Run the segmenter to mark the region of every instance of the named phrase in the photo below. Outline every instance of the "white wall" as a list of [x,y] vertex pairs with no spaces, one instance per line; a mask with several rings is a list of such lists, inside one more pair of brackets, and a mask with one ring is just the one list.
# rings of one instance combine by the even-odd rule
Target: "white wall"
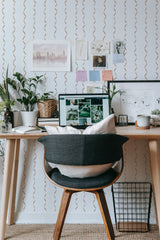
[[[74,57],[75,48],[75,39],[84,39],[88,41],[98,40],[111,41],[115,39],[124,40],[126,44],[125,63],[114,65],[110,61],[109,69],[113,70],[113,76],[115,80],[143,80],[158,80],[160,73],[160,53],[159,45],[160,33],[159,29],[160,21],[160,0],[75,0],[12,0],[0,0],[0,70],[1,82],[4,77],[8,64],[10,77],[16,70],[28,76],[35,74],[29,70],[28,57],[28,44],[32,39],[55,40],[70,40],[72,47],[72,71],[67,73],[63,72],[37,72],[37,74],[44,74],[45,76],[43,87],[40,91],[53,90],[56,97],[60,93],[79,92],[85,92],[85,84],[80,82],[76,84],[76,70],[92,70],[90,59],[84,62],[76,61]],[[35,141],[28,141],[24,140],[21,144],[20,165],[19,170],[16,209],[16,222],[21,223],[27,222],[34,223],[43,222],[41,223],[55,222],[60,202],[62,190],[53,186],[45,177],[42,170],[42,146]],[[120,180],[131,181],[150,181],[150,173],[149,168],[147,143],[144,141],[130,141],[125,145],[125,170]],[[94,195],[85,193],[72,195],[73,197],[67,219],[68,222],[102,222]],[[105,190],[113,217],[112,199],[110,189]],[[0,182],[2,182],[3,168],[3,158],[1,158],[0,165]],[[150,219],[155,223],[155,216],[153,210]]]

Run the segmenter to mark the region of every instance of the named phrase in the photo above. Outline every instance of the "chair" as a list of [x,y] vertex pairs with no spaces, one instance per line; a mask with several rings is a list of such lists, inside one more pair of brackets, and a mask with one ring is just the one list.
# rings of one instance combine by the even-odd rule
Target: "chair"
[[[54,232],[53,239],[56,240],[60,239],[62,229],[70,202],[72,194],[76,192],[84,191],[94,193],[96,196],[109,240],[113,240],[115,238],[112,224],[107,204],[103,190],[104,188],[109,186],[118,180],[122,172],[123,166],[123,150],[122,145],[129,139],[126,137],[114,134],[83,135],[70,135],[53,135],[43,136],[37,140],[44,145],[44,170],[47,177],[51,182],[60,187],[64,189],[62,197],[61,202],[60,208]],[[109,163],[118,161],[122,163],[121,169],[117,172],[114,168],[110,168],[109,170],[102,174],[97,176],[84,178],[72,178],[62,175],[58,169],[54,168],[49,172],[46,171],[45,163],[46,161],[51,163],[71,165],[93,165]]]

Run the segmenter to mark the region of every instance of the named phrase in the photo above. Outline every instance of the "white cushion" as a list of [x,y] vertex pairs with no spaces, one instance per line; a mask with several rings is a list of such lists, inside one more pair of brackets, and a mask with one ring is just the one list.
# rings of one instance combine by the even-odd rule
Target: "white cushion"
[[78,166],[72,165],[53,164],[48,164],[53,168],[58,168],[62,175],[64,175],[73,178],[83,178],[97,176],[103,173],[112,167],[114,163],[110,163],[106,164],[98,165]]
[[[98,165],[78,166],[69,165],[55,164],[49,164],[53,167],[54,167],[58,168],[61,173],[62,174],[69,177],[75,177],[80,178],[91,177],[99,175],[103,173],[113,166],[114,163],[106,163],[108,164]],[[114,115],[112,114],[103,120],[97,123],[92,126],[87,127],[83,132],[83,134],[101,134],[114,133],[116,132],[115,127]],[[81,130],[79,130],[70,126],[65,127],[61,127],[45,126],[46,130],[47,130],[48,134],[82,134]]]
[[86,128],[83,132],[83,134],[101,134],[114,133],[116,132],[115,127],[115,125],[114,114],[112,114],[110,115],[101,121],[93,125]]
[[55,126],[45,126],[46,129],[49,135],[54,134],[81,134],[81,131],[77,129],[70,126],[65,127]]

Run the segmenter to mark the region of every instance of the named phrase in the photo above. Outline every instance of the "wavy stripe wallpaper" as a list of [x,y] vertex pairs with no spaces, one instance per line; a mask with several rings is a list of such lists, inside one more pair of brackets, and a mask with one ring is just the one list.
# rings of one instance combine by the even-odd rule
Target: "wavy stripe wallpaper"
[[[0,7],[0,81],[4,79],[7,66],[9,66],[9,75],[11,76],[16,70],[28,76],[36,74],[44,74],[44,82],[40,92],[52,90],[57,98],[59,93],[76,93],[85,92],[85,82],[76,82],[76,70],[93,70],[90,59],[81,61],[75,60],[75,40],[86,40],[88,43],[94,40],[102,40],[111,42],[118,39],[124,41],[126,45],[124,56],[124,63],[118,64],[114,64],[109,60],[108,69],[112,70],[114,80],[160,80],[160,47],[159,43],[160,37],[160,0],[154,0],[62,0],[0,0]],[[21,223],[27,222],[34,223],[54,223],[58,212],[62,190],[54,186],[45,178],[42,168],[42,146],[35,141],[30,141],[24,140],[21,144],[16,207],[16,222]],[[30,72],[28,59],[29,53],[28,44],[33,40],[66,40],[70,42],[71,46],[71,60],[72,70],[69,72]],[[146,141],[130,141],[126,145],[124,150],[125,160],[125,168],[120,181],[150,181],[150,174],[148,156],[148,149]],[[73,197],[67,218],[67,222],[76,222],[83,223],[102,222],[101,218],[95,197],[90,194],[84,193],[76,193]],[[111,212],[112,218],[114,219],[111,193],[110,188],[105,190]],[[1,156],[0,163],[0,181],[2,182],[4,160]],[[155,223],[155,216],[152,202],[151,222]]]

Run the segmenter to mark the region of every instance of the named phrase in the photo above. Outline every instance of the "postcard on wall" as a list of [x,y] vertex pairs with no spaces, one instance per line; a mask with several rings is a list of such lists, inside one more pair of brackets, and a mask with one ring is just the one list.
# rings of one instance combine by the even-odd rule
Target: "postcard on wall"
[[39,40],[35,41],[32,41],[30,44],[31,51],[29,52],[31,53],[30,58],[30,67],[31,71],[70,71],[70,46],[69,42],[65,41],[61,42],[62,41],[54,41]]
[[82,71],[78,70],[80,71],[76,71],[76,79],[77,83],[79,81],[83,81],[81,82],[87,81],[87,71]]
[[107,67],[107,63],[106,56],[93,56],[93,67],[102,68],[103,68]]
[[124,63],[124,55],[122,54],[113,54],[113,64],[122,63]]
[[96,93],[102,93],[102,87],[103,89],[102,84],[101,82],[90,82],[88,83],[87,81],[86,86],[86,92],[89,93],[93,93],[91,94]]
[[125,45],[123,41],[119,41],[117,40],[118,41],[113,41],[113,54],[124,54],[125,46]]
[[83,40],[76,40],[75,47],[76,48],[75,51],[75,56],[76,60],[87,60],[88,52],[88,45],[87,41]]
[[125,45],[123,41],[120,41],[116,40],[118,41],[113,41],[113,62],[114,64],[119,63],[123,63],[124,61],[124,55]]
[[109,81],[113,80],[113,75],[112,70],[102,70],[102,81]]
[[93,55],[105,55],[110,53],[110,42],[100,41],[94,41],[90,43],[90,53]]
[[100,71],[96,71],[90,70],[89,73],[89,81],[100,81]]

